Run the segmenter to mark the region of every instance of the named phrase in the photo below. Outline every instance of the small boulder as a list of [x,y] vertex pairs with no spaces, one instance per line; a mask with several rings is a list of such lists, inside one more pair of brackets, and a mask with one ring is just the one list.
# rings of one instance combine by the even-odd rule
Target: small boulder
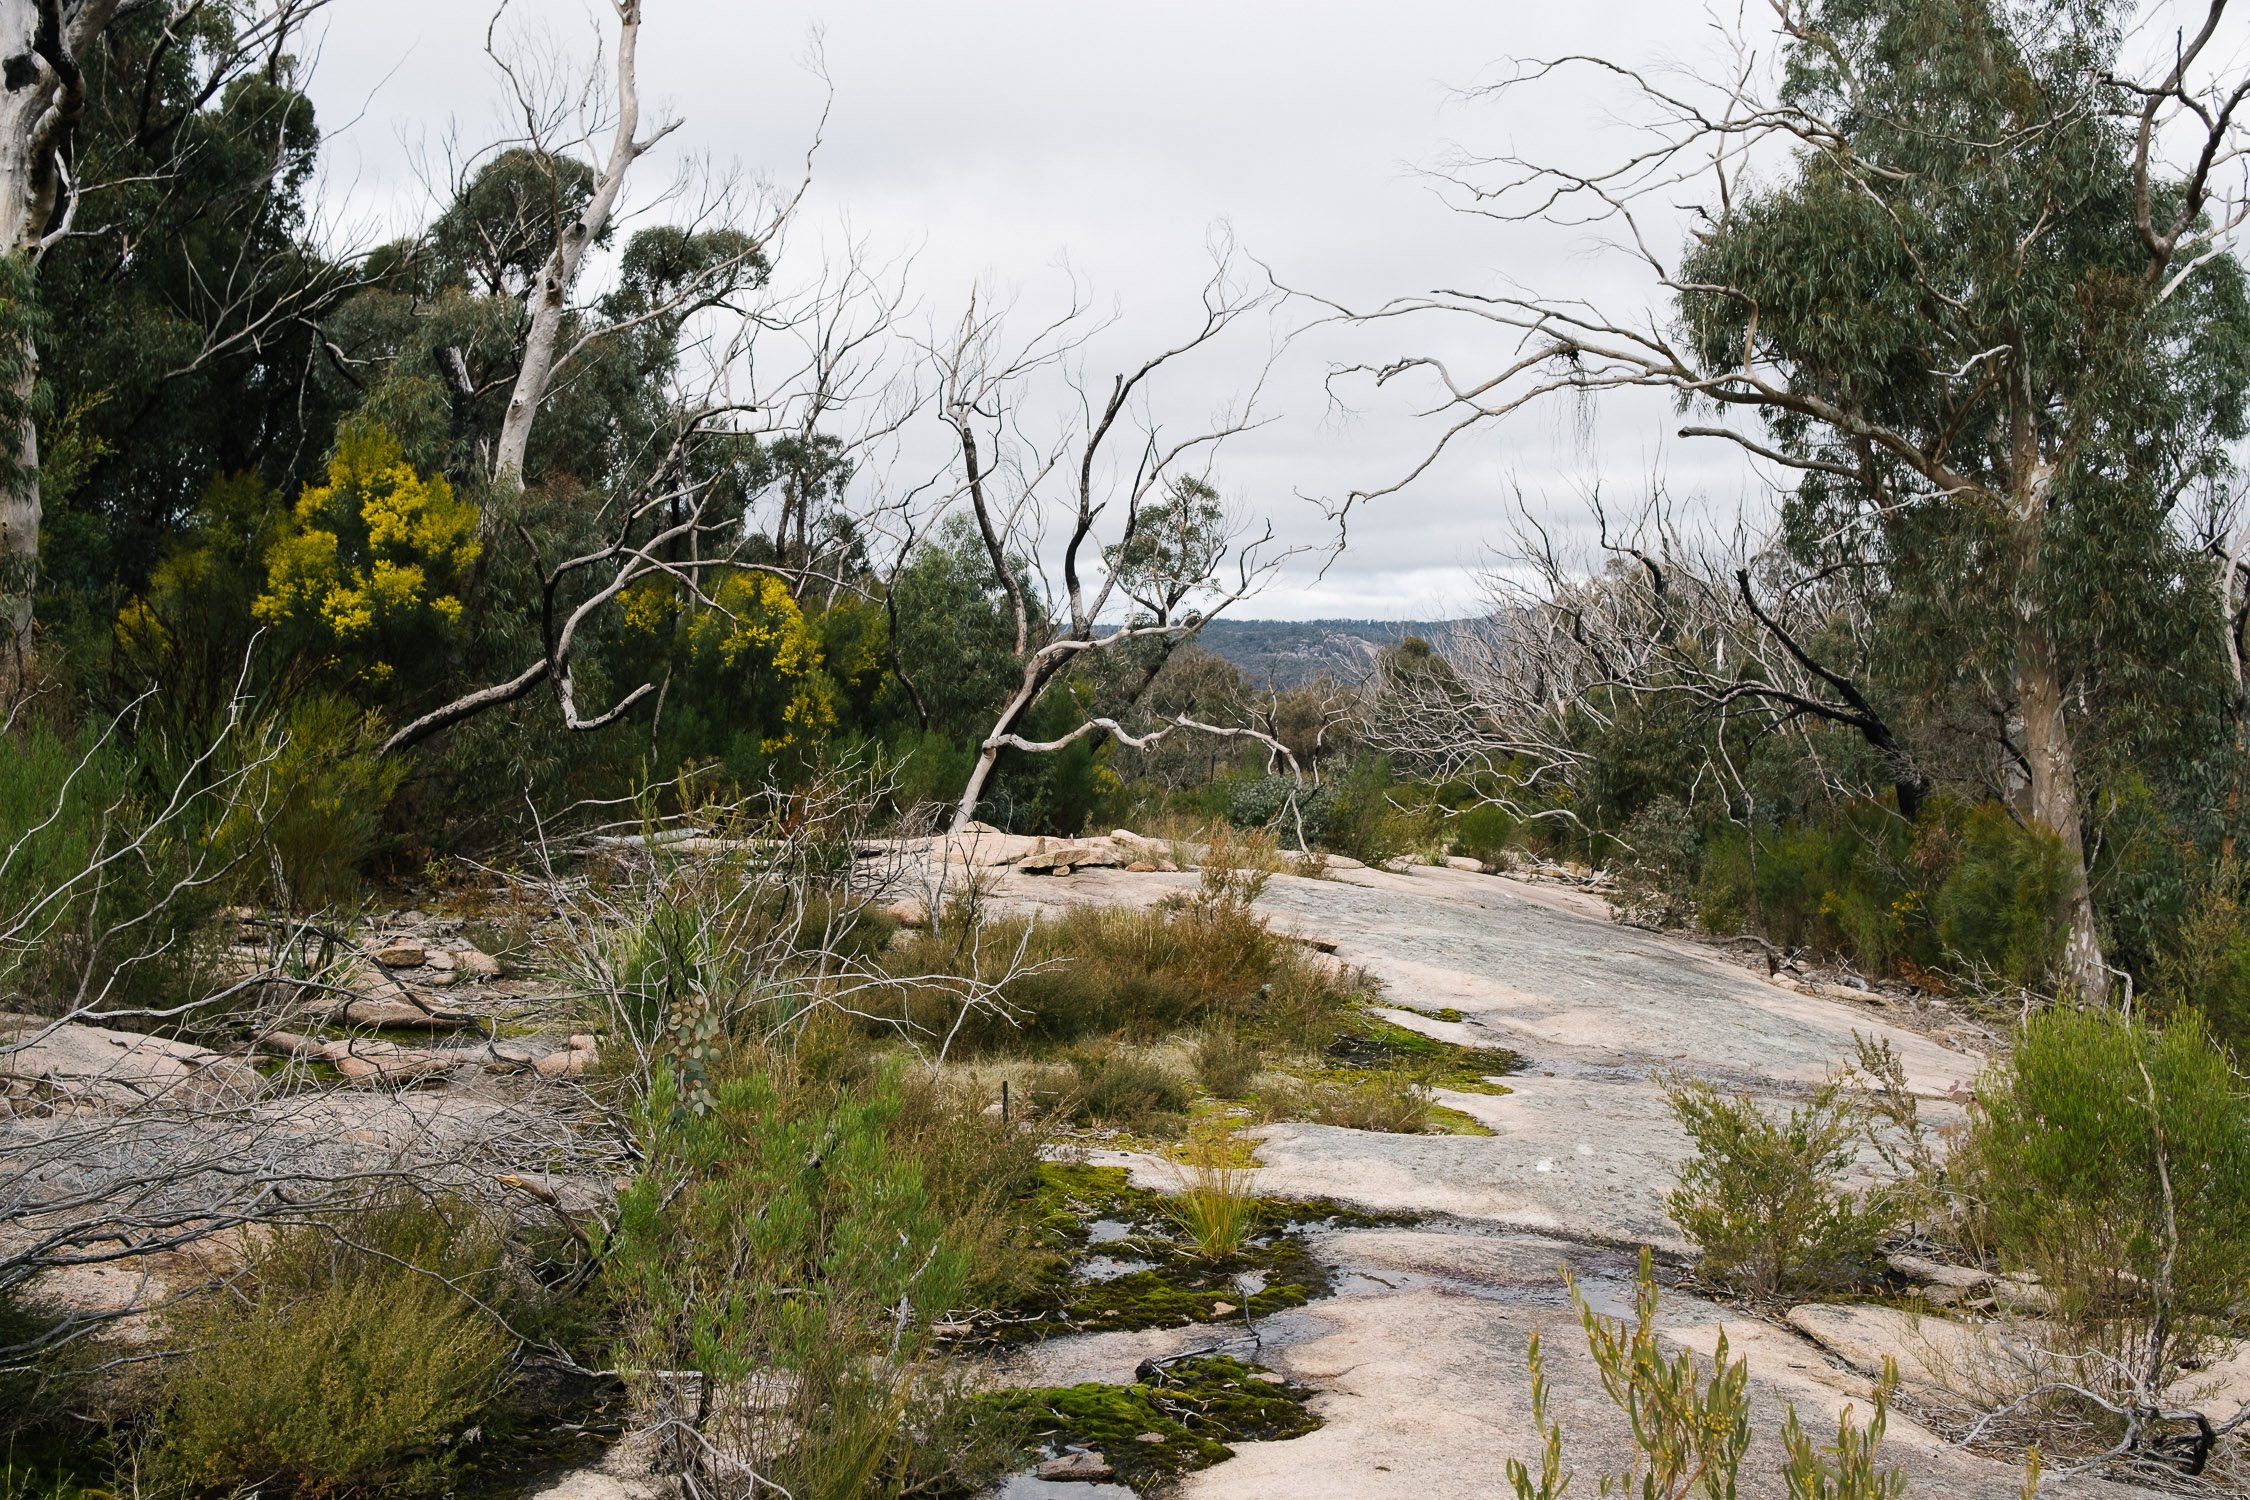
[[1099,1451],[1086,1450],[1063,1454],[1040,1463],[1035,1472],[1038,1479],[1053,1482],[1100,1482],[1114,1477],[1114,1468]]
[[427,1030],[449,1030],[467,1026],[470,1017],[432,1010],[403,999],[392,997],[354,996],[335,1012],[334,1019],[346,1025],[370,1028],[407,1028]]
[[443,1049],[408,1048],[380,1041],[353,1040],[326,1044],[327,1059],[348,1081],[368,1083],[401,1085],[452,1072],[462,1060],[463,1054]]
[[590,1044],[583,1049],[575,1044],[581,1039],[573,1038],[569,1046],[541,1057],[534,1062],[533,1069],[540,1077],[552,1079],[581,1076],[595,1064],[599,1056]]
[[419,941],[411,938],[394,938],[386,940],[372,955],[376,962],[389,969],[418,968],[424,965],[427,959],[427,951]]
[[474,979],[498,978],[502,968],[497,959],[479,950],[471,948],[461,950],[453,955],[455,971]]

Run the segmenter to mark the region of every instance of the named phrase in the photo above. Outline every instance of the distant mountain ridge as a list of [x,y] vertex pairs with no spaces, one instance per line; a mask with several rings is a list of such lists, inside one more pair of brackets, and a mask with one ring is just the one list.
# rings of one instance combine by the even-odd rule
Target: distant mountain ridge
[[1342,619],[1271,621],[1222,617],[1202,627],[1195,644],[1241,669],[1255,684],[1285,688],[1301,685],[1325,675],[1346,682],[1364,675],[1383,648],[1396,645],[1408,635],[1441,635],[1460,621],[1389,621]]

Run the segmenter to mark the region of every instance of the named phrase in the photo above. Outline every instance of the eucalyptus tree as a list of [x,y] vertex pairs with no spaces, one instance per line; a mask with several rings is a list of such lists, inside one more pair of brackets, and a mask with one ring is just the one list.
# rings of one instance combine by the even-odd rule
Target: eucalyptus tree
[[[2110,724],[2195,711],[2205,688],[2182,667],[2216,650],[2220,626],[2182,520],[2183,501],[2226,475],[2228,446],[2242,435],[2250,312],[2233,246],[2244,217],[2241,114],[2250,81],[2216,45],[2228,0],[2215,0],[2136,77],[2130,63],[2139,9],[2125,0],[1772,0],[1774,65],[1743,39],[1729,67],[1686,78],[1640,72],[1611,57],[1575,56],[1524,64],[1489,92],[1498,99],[1577,77],[1620,83],[1646,111],[1646,133],[1626,158],[1591,167],[1504,157],[1463,166],[1478,211],[1507,220],[1606,223],[1651,280],[1655,306],[1630,311],[1526,293],[1443,293],[1392,302],[1373,317],[1449,314],[1486,320],[1515,350],[1497,369],[1458,377],[1434,356],[1407,356],[1379,373],[1433,377],[1450,418],[1437,447],[1546,397],[1640,387],[1670,392],[1690,416],[1681,434],[1736,444],[1790,484],[1780,555],[1857,580],[1893,637],[1885,651],[1911,699],[1967,690],[1989,701],[1995,749],[2027,819],[2059,838],[2069,855],[2067,982],[2090,995],[2109,986],[2087,873],[2086,739]],[[1669,248],[1657,219],[1694,194],[1686,243]]]
[[[0,462],[0,702],[15,697],[32,665],[34,612],[41,570],[42,485],[38,426],[42,370],[41,267],[52,251],[76,237],[121,234],[128,248],[109,268],[113,276],[129,275],[137,258],[168,262],[185,250],[159,220],[205,180],[232,140],[276,158],[264,179],[287,198],[295,185],[285,165],[299,155],[310,113],[293,103],[290,45],[321,0],[0,0],[0,357],[0,428],[7,429],[5,462]],[[303,311],[290,296],[273,296],[276,245],[254,234],[216,280],[203,286],[202,328],[186,361],[198,369]],[[80,132],[92,101],[127,119],[127,129],[99,143],[122,149],[81,151]],[[211,202],[203,236],[233,217],[224,202]],[[229,128],[201,128],[236,104]],[[260,98],[232,97],[247,86]]]
[[[370,288],[330,320],[338,377],[358,387],[360,411],[398,435],[413,463],[454,474],[478,503],[478,561],[467,606],[477,640],[401,708],[384,751],[397,754],[490,711],[548,691],[569,730],[602,730],[661,693],[663,678],[607,684],[603,670],[582,671],[636,587],[724,613],[710,586],[745,567],[790,575],[852,554],[850,528],[833,515],[853,467],[848,445],[831,430],[841,408],[869,395],[895,300],[854,245],[786,287],[772,280],[780,249],[810,182],[749,195],[733,179],[690,172],[631,203],[627,193],[650,153],[680,122],[643,116],[640,0],[613,0],[601,56],[583,86],[490,40],[518,129],[470,157],[428,234],[382,250]],[[778,557],[752,512],[776,496],[783,511],[768,536],[786,531],[803,546]],[[601,288],[587,285],[588,256],[621,239]]]

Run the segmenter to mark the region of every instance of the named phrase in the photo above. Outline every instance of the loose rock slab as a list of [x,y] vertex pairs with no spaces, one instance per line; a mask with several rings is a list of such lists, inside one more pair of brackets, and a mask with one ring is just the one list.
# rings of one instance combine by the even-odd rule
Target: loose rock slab
[[79,1023],[53,1025],[24,1017],[0,1025],[0,1094],[21,1096],[35,1094],[64,1105],[121,1106],[159,1100],[192,1106],[250,1099],[262,1083],[256,1071],[237,1059],[191,1043]]

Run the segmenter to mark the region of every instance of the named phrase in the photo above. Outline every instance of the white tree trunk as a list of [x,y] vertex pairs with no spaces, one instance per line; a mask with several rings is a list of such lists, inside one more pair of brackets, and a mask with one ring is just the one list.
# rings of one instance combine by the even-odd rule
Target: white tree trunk
[[[23,287],[56,209],[62,183],[57,154],[83,104],[83,85],[74,57],[115,16],[118,0],[0,0],[0,253],[23,259]],[[0,706],[14,701],[33,673],[33,625],[40,561],[41,504],[36,429],[30,408],[37,381],[39,355],[29,335],[27,308],[0,309],[0,382],[16,412],[13,434],[0,435],[8,451],[0,452]]]
[[532,427],[554,376],[564,321],[587,251],[606,232],[625,179],[634,161],[655,142],[636,139],[639,122],[636,58],[641,12],[640,0],[621,0],[617,7],[620,23],[617,59],[617,117],[609,156],[584,210],[562,230],[527,300],[530,319],[521,368],[511,393],[494,454],[493,479],[503,488],[521,488]]
[[980,746],[978,757],[952,819],[951,832],[960,833],[974,818],[1007,737],[1013,733],[1052,676],[1055,669],[1036,656],[1027,669],[1022,683],[998,716],[992,730]]

